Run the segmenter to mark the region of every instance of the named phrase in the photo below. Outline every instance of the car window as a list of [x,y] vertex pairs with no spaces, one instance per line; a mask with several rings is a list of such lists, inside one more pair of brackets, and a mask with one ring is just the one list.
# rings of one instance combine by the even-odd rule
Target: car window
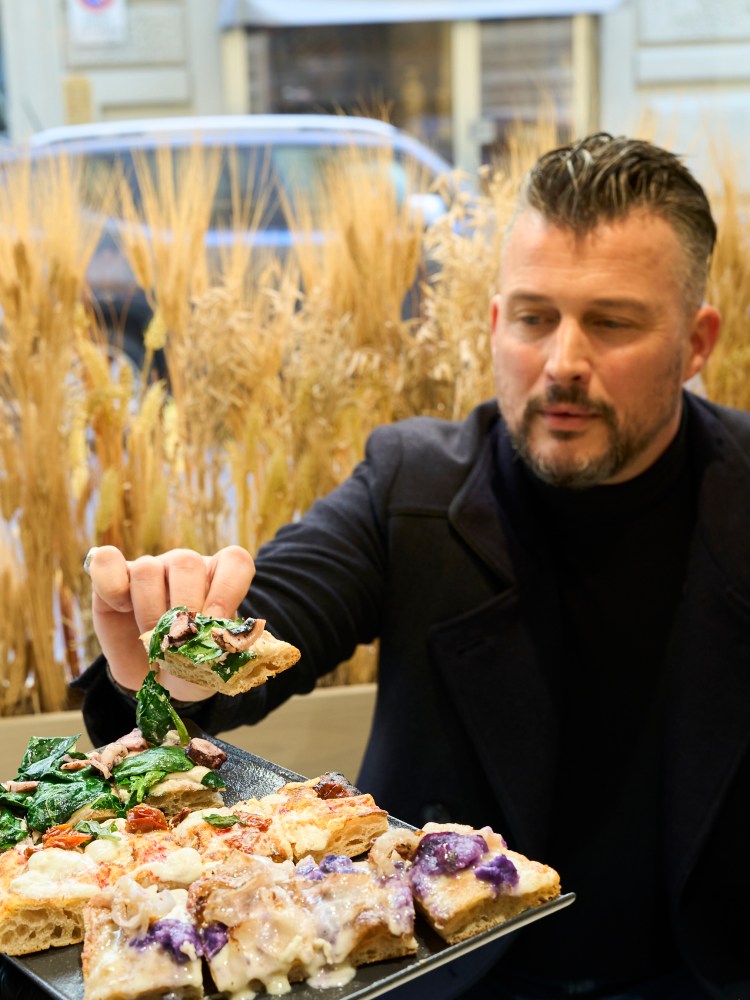
[[[410,194],[428,189],[434,177],[411,157],[405,157],[398,151],[391,152],[380,146],[358,147],[350,154],[348,145],[279,142],[267,145],[205,146],[221,152],[221,168],[213,201],[210,225],[213,230],[231,229],[237,218],[244,218],[246,226],[264,230],[285,230],[289,227],[284,208],[285,201],[294,207],[304,203],[311,213],[313,221],[320,218],[322,187],[326,172],[337,163],[343,163],[355,183],[366,184],[374,172],[382,179],[382,170],[387,169],[399,208]],[[158,151],[154,148],[137,150],[118,148],[113,150],[94,150],[82,154],[85,161],[83,174],[84,198],[89,205],[101,204],[101,192],[114,190],[120,176],[125,179],[131,192],[135,211],[140,212],[143,208],[139,174],[144,165],[151,175],[156,176]],[[175,146],[172,151],[172,165],[176,181],[192,152],[192,146]],[[237,215],[244,208],[244,216]]]

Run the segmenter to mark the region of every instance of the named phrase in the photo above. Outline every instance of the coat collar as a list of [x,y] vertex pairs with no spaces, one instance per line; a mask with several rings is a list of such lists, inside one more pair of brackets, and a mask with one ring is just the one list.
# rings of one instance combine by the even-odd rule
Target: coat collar
[[490,432],[483,438],[471,472],[455,496],[449,508],[448,515],[452,525],[465,542],[488,566],[497,577],[509,584],[514,581],[515,575],[497,501],[492,486],[496,468],[495,441],[494,435]]

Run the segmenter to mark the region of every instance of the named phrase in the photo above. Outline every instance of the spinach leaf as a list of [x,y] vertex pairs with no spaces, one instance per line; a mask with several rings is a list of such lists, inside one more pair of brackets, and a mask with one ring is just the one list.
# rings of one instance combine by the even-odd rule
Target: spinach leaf
[[87,805],[93,809],[111,812],[117,815],[123,815],[122,803],[110,787],[102,780],[79,771],[75,781],[64,783],[42,782],[29,801],[26,821],[33,830],[43,831],[51,826],[66,822],[75,811]]
[[150,789],[166,778],[168,772],[159,770],[155,770],[139,775],[135,775],[122,783],[121,787],[129,794],[126,804],[126,809],[131,809],[136,805],[141,803],[147,795]]
[[129,793],[127,808],[142,802],[150,789],[171,774],[191,770],[195,765],[187,756],[183,747],[154,747],[127,759],[113,769],[113,777],[116,785]]
[[25,813],[32,795],[28,793],[16,793],[10,792],[0,789],[0,808],[4,808],[14,812],[18,812]]
[[171,704],[167,690],[157,682],[155,671],[150,669],[137,695],[136,724],[147,741],[155,745],[161,744],[170,729],[175,729],[182,744],[186,745],[190,738],[185,725]]
[[25,838],[28,834],[28,828],[25,820],[16,816],[8,809],[0,808],[0,852],[6,851]]
[[221,829],[226,829],[238,824],[244,826],[248,825],[235,815],[228,815],[210,814],[203,816],[203,820],[212,826]]
[[[177,648],[179,653],[197,664],[208,664],[223,680],[227,680],[246,663],[257,658],[257,653],[251,650],[234,653],[227,653],[219,647],[211,637],[211,629],[215,627],[232,629],[243,625],[243,619],[214,618],[197,613],[193,619],[198,629],[197,634]],[[156,625],[150,641],[149,650],[149,660],[163,659],[161,644],[168,632],[178,612],[186,612],[187,608],[179,605],[165,613]],[[213,662],[223,657],[220,663]]]
[[120,785],[132,777],[156,770],[166,773],[179,772],[191,770],[195,765],[187,756],[183,747],[163,746],[157,746],[127,758],[113,769],[113,776],[116,784]]
[[106,839],[117,842],[122,838],[114,822],[110,821],[108,825],[92,820],[85,820],[75,824],[74,829],[76,832],[88,834],[95,839]]
[[59,764],[61,759],[76,743],[81,734],[77,734],[71,737],[30,737],[17,776],[17,780],[37,780],[44,777],[48,779],[52,774],[61,776],[57,780],[68,780],[64,772],[59,772]]
[[163,653],[161,649],[161,645],[162,641],[168,634],[172,624],[178,612],[183,612],[188,610],[186,606],[177,606],[170,609],[160,618],[155,627],[152,634],[149,645],[149,663],[157,659],[163,659]]
[[222,778],[213,770],[207,772],[201,780],[201,784],[207,787],[220,790],[226,788],[226,784]]

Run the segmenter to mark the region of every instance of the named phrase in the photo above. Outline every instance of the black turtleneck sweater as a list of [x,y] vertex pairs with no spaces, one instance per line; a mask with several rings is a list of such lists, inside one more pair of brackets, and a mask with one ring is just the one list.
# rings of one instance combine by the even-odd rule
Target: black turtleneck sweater
[[563,889],[576,892],[576,903],[520,935],[502,968],[555,981],[614,982],[645,979],[681,968],[669,931],[662,864],[661,753],[662,683],[672,624],[684,581],[696,500],[687,460],[687,430],[685,418],[674,442],[652,467],[630,482],[578,491],[551,487],[541,481],[514,455],[508,436],[499,436],[500,461],[496,487],[526,608],[540,657],[557,698],[562,725],[554,820],[545,860],[561,873]]

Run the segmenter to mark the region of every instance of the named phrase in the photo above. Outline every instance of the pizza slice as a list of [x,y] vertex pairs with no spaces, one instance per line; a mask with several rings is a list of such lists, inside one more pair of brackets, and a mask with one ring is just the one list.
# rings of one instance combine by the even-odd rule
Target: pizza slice
[[169,673],[202,686],[233,696],[257,686],[294,665],[300,659],[300,651],[292,645],[276,638],[266,628],[264,619],[224,619],[191,613],[185,606],[178,606],[166,612],[151,632],[144,633],[141,638],[148,652],[151,665],[158,663]]
[[272,995],[288,991],[290,982],[306,980],[315,987],[343,985],[350,981],[358,965],[413,954],[417,946],[413,935],[414,909],[408,884],[402,879],[379,879],[365,862],[355,862],[345,856],[328,855],[318,864],[308,856],[295,867],[290,861],[277,863],[265,858],[236,853],[190,888],[188,908],[196,923],[214,983],[220,992],[235,995],[262,988]]
[[304,782],[290,782],[259,800],[261,806],[271,818],[278,837],[289,844],[295,861],[309,855],[317,861],[329,854],[339,854],[355,857],[367,851],[375,839],[388,829],[388,813],[377,805],[369,793],[361,793],[341,774],[329,772]]
[[137,696],[136,728],[106,746],[84,753],[75,750],[80,734],[63,737],[30,737],[15,778],[0,784],[0,854],[30,837],[33,847],[47,830],[67,823],[77,831],[81,824],[125,816],[126,811],[144,802],[171,816],[188,809],[223,805],[224,781],[217,772],[226,758],[226,752],[206,739],[192,738],[170,703],[168,694],[150,671]]
[[130,811],[127,817],[101,823],[90,821],[79,824],[77,829],[64,823],[46,831],[37,844],[29,838],[0,855],[0,953],[19,955],[80,942],[83,938],[84,914],[86,902],[126,873],[143,885],[155,884],[170,887],[186,887],[203,873],[202,860],[198,852],[178,843],[169,831],[166,818],[157,810],[141,805]]
[[188,813],[173,826],[174,838],[183,845],[194,847],[206,861],[220,860],[235,850],[247,854],[259,855],[277,861],[291,860],[294,856],[292,848],[282,831],[259,800],[246,800],[229,807],[201,809]]
[[417,910],[443,939],[450,943],[456,943],[500,924],[527,909],[556,898],[560,893],[560,878],[555,870],[509,849],[503,838],[488,827],[477,829],[465,825],[428,823],[421,831],[392,831],[373,846],[370,857],[381,874],[386,874],[408,858],[408,875]]
[[187,913],[187,889],[166,889],[155,884],[145,888],[129,875],[124,875],[111,887],[93,897],[84,910],[85,935],[82,956],[84,1000],[137,1000],[162,996],[193,1000],[203,997],[203,973],[201,943]]

